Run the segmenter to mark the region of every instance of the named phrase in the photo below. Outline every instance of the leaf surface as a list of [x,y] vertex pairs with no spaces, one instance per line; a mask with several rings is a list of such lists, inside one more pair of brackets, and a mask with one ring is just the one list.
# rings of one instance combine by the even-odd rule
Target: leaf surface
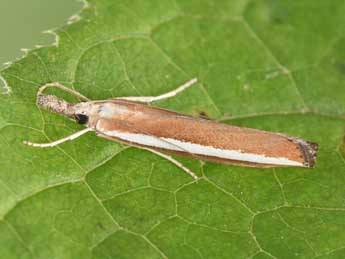
[[[345,117],[345,15],[344,0],[320,1],[226,0],[160,0],[138,1],[89,0],[80,14],[80,19],[57,30],[57,43],[53,46],[32,50],[23,58],[0,72],[5,93],[0,96],[0,258],[230,258],[289,258],[340,258],[345,256],[345,149],[342,143]],[[23,140],[43,142],[59,139],[82,128],[63,117],[40,109],[34,104],[38,87],[48,82],[58,81],[93,99],[105,99],[117,96],[158,95],[168,91],[196,76],[200,83],[172,99],[158,102],[154,105],[197,116],[203,114],[225,123],[285,133],[319,143],[320,150],[316,168],[312,170],[295,168],[259,169],[207,163],[190,159],[178,158],[183,164],[204,178],[197,183],[172,164],[153,154],[98,138],[91,133],[52,149],[39,149],[22,145]],[[53,92],[65,97],[61,92]]]

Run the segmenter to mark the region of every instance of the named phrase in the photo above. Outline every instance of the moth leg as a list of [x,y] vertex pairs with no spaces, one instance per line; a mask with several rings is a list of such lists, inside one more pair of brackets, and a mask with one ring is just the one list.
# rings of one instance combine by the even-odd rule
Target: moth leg
[[124,141],[120,139],[111,137],[103,134],[99,132],[96,132],[96,135],[103,138],[113,141],[114,141],[128,145],[141,149],[149,151],[161,157],[166,159],[174,164],[192,177],[196,180],[200,179],[199,178],[196,174],[182,164],[178,161],[174,159],[174,158],[170,156],[160,152],[147,147],[145,147]]
[[142,102],[147,103],[153,102],[155,101],[167,99],[175,96],[179,93],[185,90],[197,82],[197,78],[194,78],[190,80],[177,88],[171,91],[158,96],[145,96],[139,97],[141,96],[135,97],[136,96],[130,97],[119,97],[115,99],[120,99],[130,101]]
[[65,86],[60,83],[56,82],[52,82],[54,83],[48,83],[40,87],[37,93],[37,96],[41,95],[45,89],[49,88],[50,87],[54,87],[62,90],[69,93],[70,94],[74,96],[83,101],[90,101],[90,99],[84,96],[78,92]]
[[196,174],[186,167],[183,164],[176,160],[172,157],[168,155],[162,153],[158,151],[149,148],[143,147],[139,147],[142,149],[144,149],[153,153],[165,159],[166,159],[174,164],[188,174],[196,180],[200,179],[199,178]]
[[53,147],[60,144],[68,141],[73,140],[92,130],[91,128],[86,128],[84,129],[66,137],[53,142],[47,143],[35,143],[28,141],[24,141],[23,143],[30,146],[43,148],[48,147]]

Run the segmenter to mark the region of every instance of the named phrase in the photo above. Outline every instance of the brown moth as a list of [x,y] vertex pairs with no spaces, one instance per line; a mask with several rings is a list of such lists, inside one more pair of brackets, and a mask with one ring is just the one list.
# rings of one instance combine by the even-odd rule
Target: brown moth
[[[26,144],[37,147],[52,147],[66,141],[74,139],[90,131],[95,131],[96,135],[107,139],[146,149],[171,161],[192,176],[197,179],[196,175],[173,158],[163,153],[171,153],[213,162],[255,167],[282,167],[287,166],[312,168],[315,164],[318,145],[295,137],[291,137],[284,134],[234,126],[215,122],[207,119],[197,118],[171,111],[143,104],[172,97],[196,83],[197,79],[193,79],[172,91],[156,97],[126,97],[97,101],[91,101],[84,96],[58,83],[53,83],[42,86],[38,93],[37,102],[39,106],[67,116],[86,126],[86,128],[67,137],[51,143],[39,144],[25,141]],[[53,95],[46,95],[42,92],[48,87],[56,87],[64,90],[84,101],[76,104],[71,104]]]

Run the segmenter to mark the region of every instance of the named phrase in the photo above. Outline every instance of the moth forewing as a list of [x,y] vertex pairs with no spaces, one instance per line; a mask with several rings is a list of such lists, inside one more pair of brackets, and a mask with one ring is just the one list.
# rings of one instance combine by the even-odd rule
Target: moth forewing
[[117,100],[96,102],[95,105],[99,105],[98,114],[95,114],[96,118],[91,118],[89,126],[97,132],[117,140],[121,140],[127,143],[151,148],[217,162],[261,167],[274,166],[288,166],[313,167],[315,161],[316,149],[315,144],[296,138],[277,133],[269,132],[217,123],[213,121],[196,118],[170,111],[129,101]]

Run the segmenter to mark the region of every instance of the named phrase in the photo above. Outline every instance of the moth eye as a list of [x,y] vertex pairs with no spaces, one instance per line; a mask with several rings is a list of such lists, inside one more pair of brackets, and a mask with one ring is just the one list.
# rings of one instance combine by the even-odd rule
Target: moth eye
[[81,114],[76,114],[75,117],[76,121],[80,124],[85,124],[87,123],[89,118],[88,117],[87,115]]

